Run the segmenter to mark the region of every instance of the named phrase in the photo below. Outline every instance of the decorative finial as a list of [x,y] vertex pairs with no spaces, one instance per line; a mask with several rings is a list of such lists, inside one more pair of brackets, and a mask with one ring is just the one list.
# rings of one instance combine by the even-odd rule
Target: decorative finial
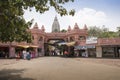
[[42,25],[41,29],[44,33],[45,31],[44,25]]
[[74,29],[79,29],[77,22],[76,24],[75,22]]
[[86,30],[88,30],[87,25],[85,23],[84,28]]
[[38,25],[37,22],[36,22],[33,28],[38,29]]
[[68,29],[68,31],[71,31],[71,26],[69,24]]

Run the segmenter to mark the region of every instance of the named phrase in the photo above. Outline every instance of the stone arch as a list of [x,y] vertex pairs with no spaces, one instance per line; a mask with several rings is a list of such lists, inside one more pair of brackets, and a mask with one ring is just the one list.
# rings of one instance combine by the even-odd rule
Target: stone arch
[[[53,56],[53,54],[50,53],[54,52],[54,56],[55,55],[58,55],[56,51],[57,49],[57,51],[61,51],[59,45],[60,42],[64,42],[65,40],[62,38],[48,38],[46,42],[47,43],[44,43],[45,56]],[[56,53],[55,54],[55,52],[56,52]]]

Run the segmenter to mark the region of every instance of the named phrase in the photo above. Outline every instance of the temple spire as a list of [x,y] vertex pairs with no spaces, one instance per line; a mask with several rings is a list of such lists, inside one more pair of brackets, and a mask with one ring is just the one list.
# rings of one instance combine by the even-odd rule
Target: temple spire
[[60,26],[58,21],[57,16],[55,16],[54,21],[52,25],[52,32],[60,32]]
[[86,23],[84,26],[85,31],[86,30],[88,29]]

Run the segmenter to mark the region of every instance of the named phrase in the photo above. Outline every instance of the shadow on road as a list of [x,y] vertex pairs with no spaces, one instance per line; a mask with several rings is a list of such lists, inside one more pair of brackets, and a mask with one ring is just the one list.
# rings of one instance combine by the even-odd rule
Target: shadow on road
[[20,75],[24,72],[22,71],[25,71],[25,69],[19,69],[21,70],[15,69],[2,69],[4,70],[0,70],[0,80],[35,80],[30,78],[25,78],[24,76],[24,78]]

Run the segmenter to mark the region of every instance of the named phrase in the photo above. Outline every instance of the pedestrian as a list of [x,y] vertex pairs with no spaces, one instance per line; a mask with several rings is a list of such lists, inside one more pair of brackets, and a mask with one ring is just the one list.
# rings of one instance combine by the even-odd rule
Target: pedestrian
[[29,60],[31,59],[31,55],[30,54],[28,50],[26,54],[28,55],[26,55],[26,59]]
[[26,59],[27,53],[26,55],[26,50],[23,50],[23,59]]
[[18,61],[20,58],[20,54],[18,53],[16,53],[16,60]]
[[68,52],[66,51],[64,51],[64,56],[67,57],[68,57]]

